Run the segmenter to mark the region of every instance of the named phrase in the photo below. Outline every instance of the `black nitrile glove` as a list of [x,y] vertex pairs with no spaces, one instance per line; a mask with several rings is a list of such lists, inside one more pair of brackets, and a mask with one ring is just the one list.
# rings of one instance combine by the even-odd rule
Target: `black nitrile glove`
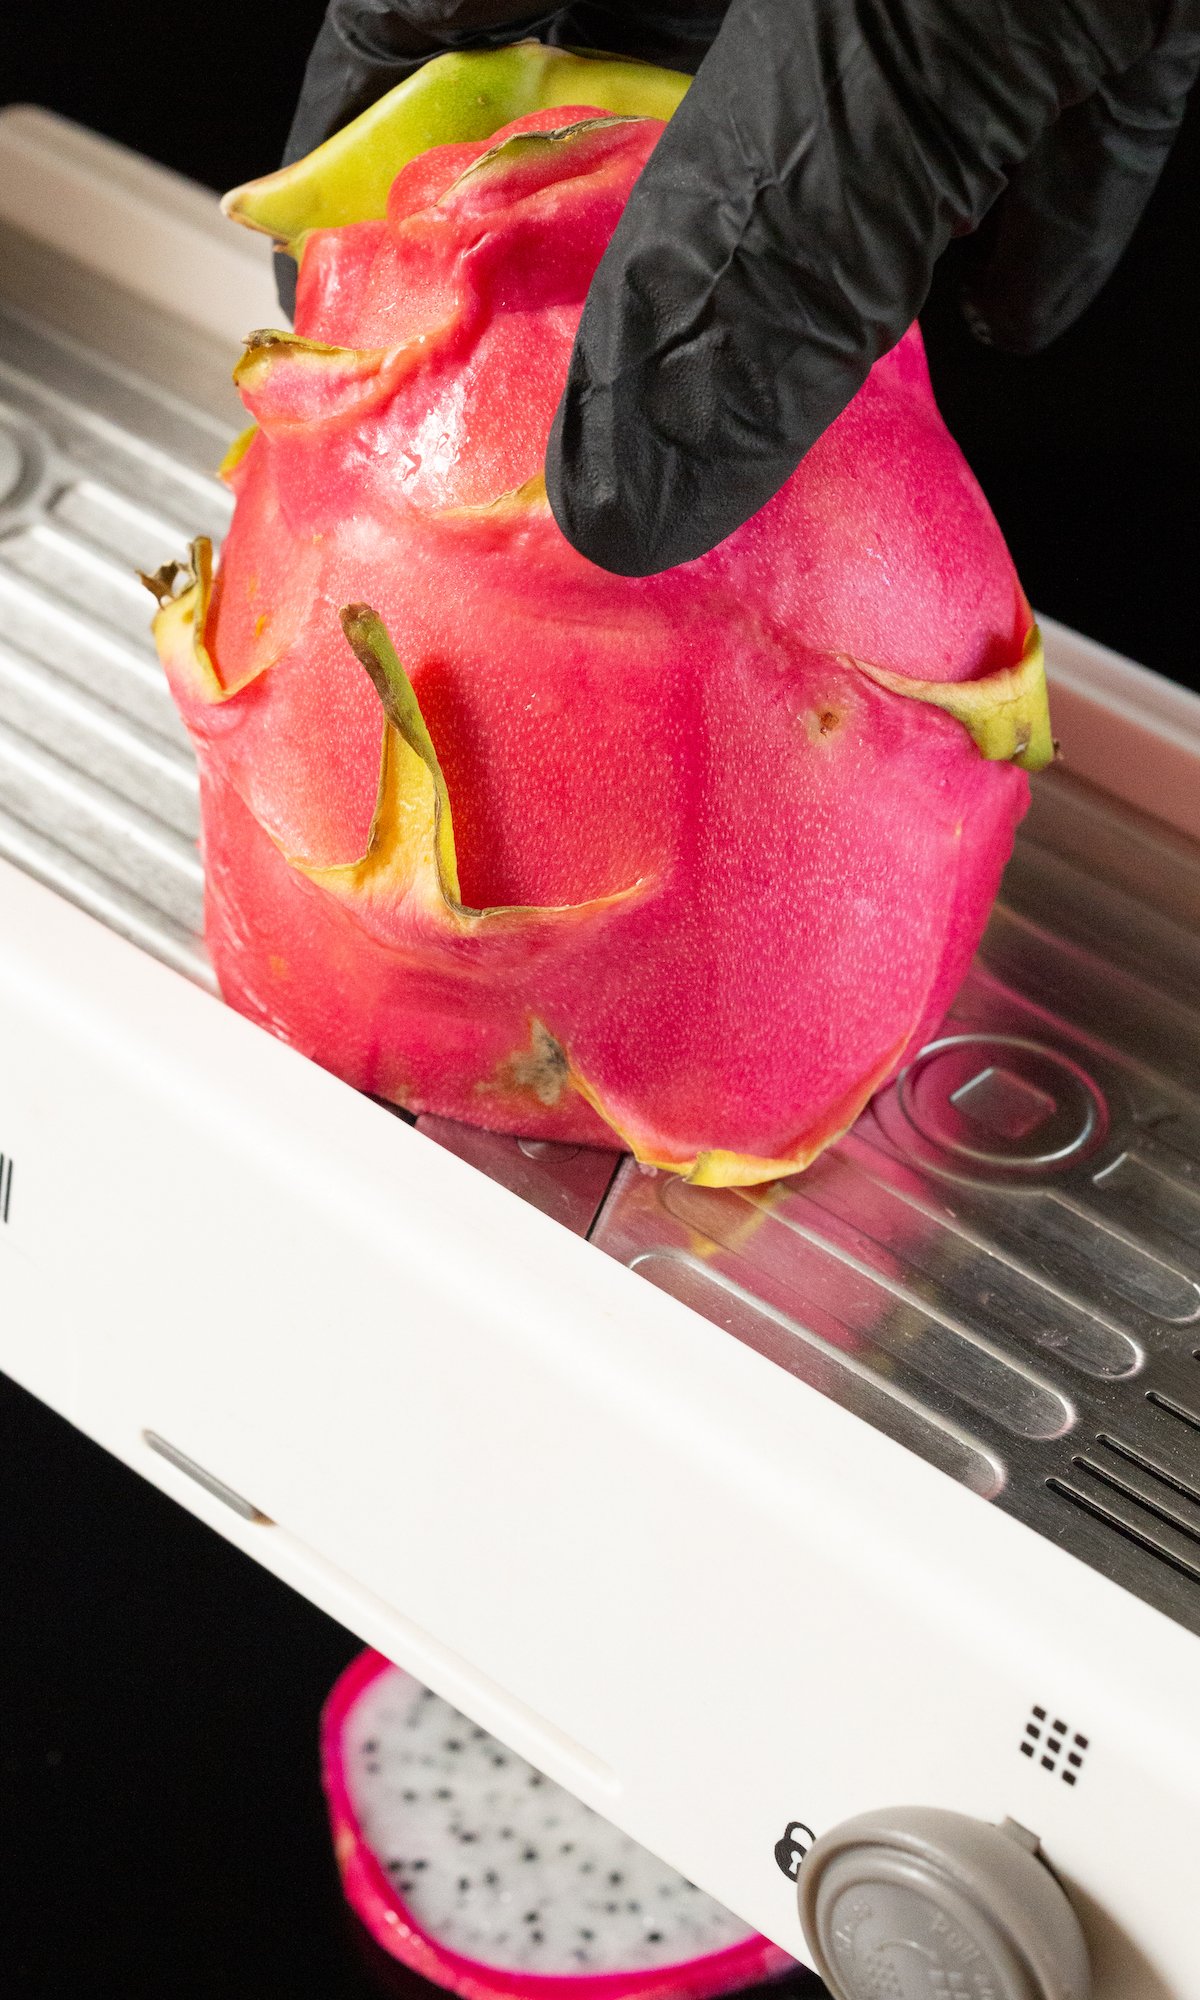
[[547,454],[548,494],[562,530],[585,556],[619,574],[647,574],[705,553],[774,493],[920,310],[945,243],[986,223],[965,305],[976,334],[1005,348],[1032,352],[1066,328],[1096,295],[1124,249],[1167,156],[1200,63],[1200,0],[733,0],[727,8],[589,3],[538,14],[507,0],[332,0],[306,78],[286,157],[299,157],[434,53],[533,36],[578,48],[602,48],[689,70],[703,56],[695,82],[641,175],[591,287]]

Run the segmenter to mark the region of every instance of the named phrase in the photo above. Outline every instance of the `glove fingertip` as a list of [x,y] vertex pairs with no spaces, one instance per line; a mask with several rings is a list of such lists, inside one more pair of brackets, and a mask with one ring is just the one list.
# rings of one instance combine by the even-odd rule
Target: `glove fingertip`
[[562,533],[581,556],[611,574],[632,577],[649,575],[671,563],[669,554],[659,559],[646,534],[639,531],[628,507],[615,501],[615,481],[606,484],[599,477],[600,452],[596,449],[590,450],[578,398],[568,384],[555,415],[547,447],[545,465],[547,494],[552,513]]

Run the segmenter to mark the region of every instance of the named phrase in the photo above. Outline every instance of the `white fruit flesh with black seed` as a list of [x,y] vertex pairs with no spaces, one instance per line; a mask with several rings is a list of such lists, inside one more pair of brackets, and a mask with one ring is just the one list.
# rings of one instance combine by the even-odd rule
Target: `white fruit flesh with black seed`
[[593,1975],[661,1968],[725,1950],[755,1935],[738,1918],[427,1689],[396,1669],[379,1674],[360,1695],[347,1718],[343,1743],[346,1788],[365,1839],[416,1922],[449,1950],[504,1971],[554,1975]]

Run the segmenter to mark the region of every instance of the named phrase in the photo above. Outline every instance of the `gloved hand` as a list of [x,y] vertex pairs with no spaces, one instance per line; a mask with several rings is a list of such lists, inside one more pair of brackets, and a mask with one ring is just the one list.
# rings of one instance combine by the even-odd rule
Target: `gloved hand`
[[981,229],[965,307],[976,334],[1012,351],[1033,352],[1069,325],[1098,292],[1125,247],[1169,151],[1200,63],[1200,0],[732,0],[728,7],[593,0],[530,15],[527,0],[330,0],[287,147],[297,159],[429,57],[451,48],[499,45],[528,35],[578,48],[604,48],[699,73],[638,181],[590,290],[547,454],[547,489],[562,531],[591,560],[620,574],[648,574],[706,552],[776,491],[925,303],[935,262],[951,236]]

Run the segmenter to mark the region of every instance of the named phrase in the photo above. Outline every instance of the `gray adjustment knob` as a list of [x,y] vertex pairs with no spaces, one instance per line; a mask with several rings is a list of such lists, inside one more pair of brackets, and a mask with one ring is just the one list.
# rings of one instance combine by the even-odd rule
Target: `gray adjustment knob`
[[798,1896],[801,1922],[817,1968],[836,2000],[1089,2000],[1092,1990],[1087,1950],[1078,1919],[1062,1887],[1038,1856],[1037,1838],[1008,1820],[1001,1826],[935,1808],[907,1807],[871,1813],[847,1821],[818,1838],[800,1870]]

